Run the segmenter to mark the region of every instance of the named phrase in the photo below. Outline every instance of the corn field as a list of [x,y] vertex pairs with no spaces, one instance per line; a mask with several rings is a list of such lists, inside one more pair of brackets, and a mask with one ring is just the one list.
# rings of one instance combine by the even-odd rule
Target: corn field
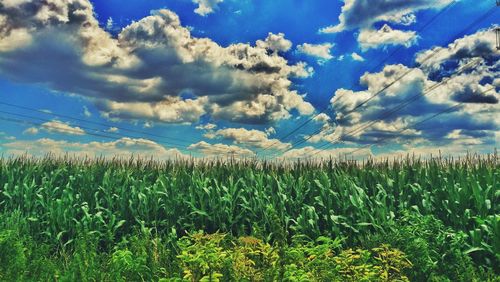
[[[469,156],[463,159],[450,159],[436,158],[429,160],[410,158],[390,161],[295,163],[286,165],[269,162],[246,161],[234,162],[212,161],[159,162],[144,160],[123,160],[55,158],[34,159],[23,157],[0,160],[0,212],[3,222],[0,231],[16,229],[37,244],[47,246],[49,255],[74,258],[81,238],[92,238],[98,253],[112,253],[120,243],[136,234],[147,234],[152,238],[172,238],[173,242],[199,232],[206,234],[223,234],[231,238],[255,237],[277,250],[279,258],[300,238],[305,242],[315,242],[320,238],[338,239],[339,249],[359,248],[370,249],[383,244],[397,245],[397,237],[406,227],[418,240],[440,235],[432,234],[434,226],[423,228],[429,218],[440,225],[438,233],[443,231],[443,240],[458,238],[457,250],[470,264],[475,274],[497,281],[500,262],[500,171],[497,154],[486,156]],[[405,251],[414,267],[420,258],[402,243],[393,248]],[[178,259],[180,251],[177,243],[168,243],[172,256]],[[282,270],[275,276],[261,280],[283,280],[288,272]],[[185,269],[180,270],[186,281],[202,281],[201,277],[187,276]],[[422,272],[409,273],[410,279],[423,281]],[[140,280],[160,280],[160,276],[141,276]],[[223,281],[226,276],[209,276],[209,281]],[[451,276],[438,276],[440,266],[436,266],[436,277],[446,278]],[[446,258],[439,258],[434,263],[446,263]],[[288,280],[293,281],[312,281],[311,275],[305,280]],[[318,277],[315,281],[328,281]],[[445,254],[436,254],[437,258]]]

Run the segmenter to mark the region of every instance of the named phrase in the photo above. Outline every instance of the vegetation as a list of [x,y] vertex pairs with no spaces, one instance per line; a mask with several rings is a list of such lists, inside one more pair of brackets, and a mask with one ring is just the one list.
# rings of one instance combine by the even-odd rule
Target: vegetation
[[159,162],[140,160],[122,160],[55,158],[36,159],[24,158],[4,159],[0,160],[0,281],[440,281],[500,281],[500,192],[498,159],[496,154],[484,157],[472,156],[458,160],[436,158],[431,160],[409,159],[379,162],[339,162],[279,164],[253,161]]

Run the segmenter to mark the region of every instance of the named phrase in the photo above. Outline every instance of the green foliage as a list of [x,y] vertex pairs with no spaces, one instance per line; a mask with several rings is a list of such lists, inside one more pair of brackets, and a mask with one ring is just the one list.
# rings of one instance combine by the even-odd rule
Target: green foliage
[[404,253],[397,249],[391,249],[389,245],[385,244],[371,250],[376,253],[374,258],[379,266],[379,276],[381,280],[386,281],[409,281],[408,277],[403,274],[403,270],[410,269],[412,268],[412,263],[409,261]]
[[277,275],[276,270],[278,266],[278,262],[279,258],[276,249],[261,240],[254,237],[242,237],[237,240],[232,249],[231,259],[233,267],[234,279],[238,281],[269,281]]
[[303,274],[300,270],[305,271],[309,279],[313,279],[317,281],[329,280],[334,281],[333,279],[338,276],[338,272],[337,265],[333,259],[335,251],[339,250],[341,246],[341,241],[337,239],[336,241],[326,237],[320,237],[314,241],[310,241],[307,237],[301,236],[294,236],[292,245],[287,250],[288,273],[288,279],[293,280],[294,275],[298,275],[295,278],[300,280]]
[[[333,281],[342,275],[370,280],[372,276],[404,281],[404,276],[417,281],[439,280],[462,281],[487,280],[500,274],[500,198],[498,176],[500,171],[496,154],[485,157],[470,156],[460,160],[433,159],[429,160],[410,159],[379,162],[344,162],[279,164],[270,162],[245,161],[228,163],[223,161],[177,162],[157,162],[141,160],[43,159],[16,158],[0,160],[0,227],[2,246],[10,258],[0,266],[0,279],[75,281],[184,279],[245,280]],[[405,253],[413,268],[406,267],[404,257],[393,248],[389,260],[380,249],[385,243]],[[204,235],[178,238],[201,229]],[[253,245],[230,239],[240,237],[249,239]],[[401,274],[390,272],[394,268],[403,269]]]
[[391,241],[392,245],[404,251],[413,265],[413,268],[407,272],[412,281],[441,281],[445,280],[456,281],[472,281],[478,279],[477,271],[470,257],[467,255],[466,250],[469,249],[467,241],[467,235],[462,232],[455,232],[451,229],[444,226],[443,223],[432,216],[422,216],[417,213],[408,213],[395,223],[387,227],[390,230],[385,234],[380,233],[370,237],[365,244],[369,246]]
[[339,268],[338,271],[341,276],[343,281],[374,281],[377,277],[379,269],[370,262],[371,254],[368,250],[357,249],[355,250],[349,249],[341,252],[339,256],[334,258],[335,263],[337,264]]
[[65,271],[61,274],[60,281],[102,281],[104,278],[104,274],[102,271],[102,266],[106,264],[106,257],[99,254],[95,241],[88,237],[82,236],[75,240],[75,242],[73,251],[66,250],[61,252],[61,256],[64,262],[64,267]]
[[149,280],[147,275],[150,271],[146,264],[146,260],[144,256],[135,256],[130,250],[124,249],[126,250],[117,250],[112,254],[110,271],[114,275],[115,281],[144,281]]
[[25,252],[26,252],[25,248],[22,243],[19,239],[19,235],[15,231],[9,230],[0,231],[0,281],[13,281],[17,280],[17,278],[22,276],[25,269],[27,261]]
[[228,261],[229,255],[222,246],[225,235],[218,233],[210,234],[197,233],[181,238],[179,245],[181,251],[178,257],[185,273],[183,278],[193,281],[219,281],[219,279],[223,277],[222,271],[224,266]]

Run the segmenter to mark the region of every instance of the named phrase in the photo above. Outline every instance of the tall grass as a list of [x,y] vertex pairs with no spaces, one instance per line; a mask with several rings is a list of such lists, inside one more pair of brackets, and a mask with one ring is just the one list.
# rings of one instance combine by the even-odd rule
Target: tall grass
[[179,237],[200,229],[207,233],[224,232],[236,237],[256,235],[271,243],[278,235],[277,224],[284,230],[287,241],[298,234],[314,240],[319,237],[344,238],[347,245],[362,244],[369,234],[389,232],[395,222],[409,212],[424,216],[431,215],[453,230],[464,234],[466,252],[486,260],[493,266],[500,253],[500,170],[497,154],[486,156],[470,156],[460,159],[435,158],[426,160],[411,158],[395,160],[355,162],[351,161],[299,162],[284,164],[251,160],[243,161],[176,161],[156,162],[152,160],[84,159],[46,157],[42,159],[24,157],[0,159],[0,214],[17,212],[29,222],[27,231],[35,240],[63,248],[72,244],[77,235],[86,234],[96,238],[102,249],[109,250],[124,236],[140,229],[152,230],[160,236],[176,233]]

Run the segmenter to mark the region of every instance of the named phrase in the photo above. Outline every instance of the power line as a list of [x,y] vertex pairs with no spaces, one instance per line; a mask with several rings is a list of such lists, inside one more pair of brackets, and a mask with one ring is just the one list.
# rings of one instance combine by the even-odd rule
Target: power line
[[[43,121],[46,123],[40,123],[39,126],[45,127],[49,127],[51,128],[60,130],[65,128],[55,126],[51,126],[46,124],[48,122],[54,122],[54,120],[45,119],[22,114],[9,112],[0,110],[0,113],[6,114],[19,117]],[[137,139],[137,138],[141,138],[143,137],[133,136],[128,136],[117,133],[111,132],[106,132],[106,131],[88,127],[80,125],[78,125],[79,128],[96,132],[102,132],[102,133],[114,135],[120,137],[125,137]],[[163,142],[161,143],[166,144],[169,146],[179,146],[183,148],[187,148],[184,145],[175,143],[167,142]],[[71,133],[77,133],[82,132],[77,130],[73,130],[73,132],[68,132]],[[160,143],[161,141],[159,142],[155,140],[151,140]]]
[[[130,138],[135,144],[152,145],[151,142],[168,147],[168,148],[181,150],[190,154],[192,151],[189,147],[184,145],[153,140],[148,139],[146,140],[139,140],[143,137],[129,136],[123,134],[108,132],[79,125],[78,128],[69,128],[53,125],[55,124],[46,124],[49,122],[53,122],[55,121],[21,114],[4,111],[0,110],[0,114],[5,114],[23,118],[23,119],[8,118],[0,116],[0,120],[26,125],[36,126],[64,133],[79,135],[86,135],[114,140],[115,141],[119,138]],[[219,158],[219,157],[230,153],[234,159],[236,152],[232,150],[233,151],[210,154],[212,157]],[[41,122],[37,122],[25,119],[33,119],[43,121]],[[172,145],[179,146],[177,147],[172,147]]]
[[[454,111],[464,104],[468,102],[469,101],[463,101],[465,102],[460,102],[437,113],[429,117],[422,119],[422,120],[415,123],[407,126],[395,133],[396,134],[400,134],[409,129],[418,127],[418,126],[435,118],[439,116],[444,114],[453,112]],[[380,139],[374,142],[375,143],[368,144],[360,148],[354,150],[345,154],[346,156],[374,145],[380,143],[384,140],[387,139],[392,138],[392,137],[393,136]],[[492,87],[480,93],[480,95],[484,94],[496,88]]]
[[114,127],[120,130],[133,133],[141,134],[153,137],[183,142],[188,143],[186,140],[178,138],[164,136],[151,133],[143,131],[126,128],[99,122],[92,121],[71,116],[49,112],[28,107],[20,105],[0,101],[0,105],[3,105],[20,109],[26,110],[43,114],[50,115],[80,122],[84,122],[90,124],[107,127],[108,128]]
[[[289,137],[305,126],[317,117],[322,113],[325,113],[330,107],[330,105],[326,105],[328,106],[323,107],[319,112],[308,119],[303,123],[297,127],[287,134],[279,138],[273,143],[257,152],[255,154],[259,154],[266,151],[275,145],[276,143],[281,142],[285,139]],[[426,29],[427,27],[448,10],[454,5],[456,4],[456,0],[454,0],[447,5],[447,6],[434,16],[420,28],[417,32],[419,33]],[[372,72],[379,68],[383,64],[387,61],[398,52],[402,49],[401,45],[400,47],[393,51],[390,55],[385,58],[368,72]],[[351,113],[353,112],[370,100],[374,98],[372,97],[365,101],[359,105],[354,108]],[[387,88],[391,86],[389,85]],[[350,113],[346,114],[349,115]]]
[[433,91],[442,85],[447,83],[449,81],[454,77],[461,74],[462,72],[471,67],[477,66],[480,62],[479,60],[475,60],[465,65],[460,69],[452,76],[447,78],[440,82],[435,84],[425,91],[422,95],[420,94],[415,95],[406,100],[405,102],[401,103],[394,108],[390,110],[381,117],[370,122],[368,124],[348,133],[349,135],[353,135],[363,131],[365,129],[376,123],[377,121],[382,120],[388,117],[393,114],[398,112],[413,102],[425,96]]
[[[401,110],[413,102],[425,96],[442,85],[447,83],[449,81],[455,76],[461,73],[468,68],[475,65],[479,64],[481,62],[478,60],[474,60],[463,66],[452,76],[445,79],[440,82],[436,83],[432,86],[425,90],[423,94],[418,94],[413,96],[408,99],[397,105],[393,108],[389,110],[382,113],[379,117],[364,125],[359,126],[359,127],[344,134],[346,136],[352,136],[360,132],[374,124],[379,121],[384,119],[397,112]],[[323,148],[320,152],[326,150],[326,146],[334,144],[334,142],[341,141],[342,137],[339,137],[335,139],[328,142],[330,143],[323,144],[315,150]],[[311,135],[300,142],[302,143],[306,142],[311,139],[315,135]],[[282,153],[285,153],[293,149],[293,146],[285,151]],[[320,132],[323,130],[321,128]]]
[[[415,63],[413,67],[408,70],[391,83],[387,85],[379,91],[350,110],[341,118],[343,119],[349,115],[374,98],[379,95],[410,73],[415,70],[415,67],[419,64]],[[493,7],[484,14],[478,18],[464,29],[451,38],[448,43],[445,43],[445,45],[450,43],[457,38],[463,33],[489,17],[494,11],[495,7]],[[315,135],[319,133],[324,129],[320,128],[306,138],[295,143],[290,148],[286,149],[283,153],[285,153],[299,145],[304,143],[311,139]],[[422,64],[426,62],[435,56],[440,52],[446,49],[436,49],[436,50],[419,63]]]
[[356,134],[361,132],[377,122],[382,120],[388,117],[393,114],[398,112],[413,102],[431,93],[440,86],[445,84],[457,75],[458,75],[469,67],[474,66],[480,63],[479,59],[471,62],[464,66],[459,70],[452,76],[445,79],[440,82],[436,83],[427,89],[424,93],[415,95],[411,97],[402,103],[382,114],[382,115],[366,124],[361,126],[346,133],[344,135],[332,140],[317,148],[316,147],[317,152],[316,152],[311,155],[316,155],[326,150],[338,141],[341,141],[343,137],[349,136],[353,136]]
[[[39,126],[41,127],[53,129],[57,131],[65,133],[74,134],[86,135],[104,138],[114,140],[116,140],[116,137],[97,133],[87,132],[82,132],[78,130],[67,128],[63,128],[55,126],[43,124],[43,123],[36,122],[23,120],[19,119],[2,117],[0,115],[0,120],[13,123],[24,124],[22,125],[28,124],[34,126]],[[137,144],[151,145],[153,143],[135,139],[132,141]],[[123,136],[125,137],[123,138],[133,138],[131,137]]]

